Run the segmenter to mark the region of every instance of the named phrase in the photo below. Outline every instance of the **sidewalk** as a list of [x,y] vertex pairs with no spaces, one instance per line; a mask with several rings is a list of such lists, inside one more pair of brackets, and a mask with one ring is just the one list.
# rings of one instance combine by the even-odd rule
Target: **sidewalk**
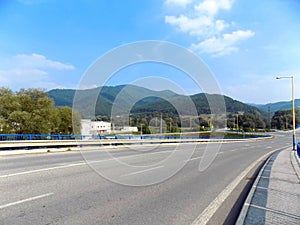
[[244,224],[247,225],[278,224],[300,224],[300,163],[296,157],[295,151],[291,151],[290,148],[282,151],[274,153],[269,159],[261,170],[250,192],[241,212],[238,220],[236,224],[240,225]]

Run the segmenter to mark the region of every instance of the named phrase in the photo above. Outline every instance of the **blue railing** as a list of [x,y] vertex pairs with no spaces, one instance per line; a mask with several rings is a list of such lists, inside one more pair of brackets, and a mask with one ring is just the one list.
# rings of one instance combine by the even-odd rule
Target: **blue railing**
[[220,137],[216,136],[217,137],[207,135],[199,136],[176,136],[160,135],[162,136],[154,135],[85,135],[63,134],[0,134],[0,141],[20,141],[43,140],[83,140],[112,139],[130,140],[147,139],[183,139],[181,138],[188,139],[211,139],[209,138],[218,139],[240,139],[251,138],[264,137],[268,137],[268,135],[256,136],[258,135],[249,135],[245,137],[241,136],[239,137],[233,136],[235,137],[225,136],[226,137],[218,136]]
[[29,140],[27,141],[34,140],[70,140],[81,139],[81,135],[77,135],[61,134],[0,134],[0,141],[24,141]]

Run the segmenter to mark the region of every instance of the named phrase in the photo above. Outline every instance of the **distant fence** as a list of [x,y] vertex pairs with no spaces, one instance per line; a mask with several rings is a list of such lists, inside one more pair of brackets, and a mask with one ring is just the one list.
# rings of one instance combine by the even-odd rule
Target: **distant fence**
[[70,140],[81,139],[82,137],[81,135],[77,135],[59,134],[0,134],[0,141],[22,141],[41,140]]
[[[149,135],[76,135],[70,134],[72,135],[66,134],[0,134],[0,141],[21,141],[42,140],[100,140],[104,139],[109,140],[117,139],[124,140],[129,140],[150,139],[181,139],[182,137],[180,136],[157,135],[153,136]],[[207,139],[210,137],[208,136],[201,136],[203,137],[195,136],[184,137],[186,139]]]
[[268,137],[271,135],[250,135],[244,136],[242,135],[238,136],[224,135],[226,136],[202,135],[189,136],[183,135],[85,135],[63,134],[0,134],[0,141],[20,141],[43,140],[50,140],[48,141],[55,140],[102,140],[107,139],[111,140],[115,139],[126,140],[135,140],[146,139],[150,140],[155,139],[213,139],[240,139],[255,138]]
[[164,143],[180,143],[203,142],[238,141],[257,140],[261,140],[265,138],[272,138],[267,136],[263,137],[257,137],[230,139],[217,138],[211,137],[212,139],[206,136],[198,137],[200,136],[166,136],[136,135],[111,135],[107,136],[87,135],[89,136],[81,135],[70,135],[54,134],[50,135],[44,134],[0,134],[0,150],[11,150],[26,149],[28,150],[40,148],[52,148],[71,147],[94,146],[102,146],[111,145],[115,146],[120,145],[143,144]]

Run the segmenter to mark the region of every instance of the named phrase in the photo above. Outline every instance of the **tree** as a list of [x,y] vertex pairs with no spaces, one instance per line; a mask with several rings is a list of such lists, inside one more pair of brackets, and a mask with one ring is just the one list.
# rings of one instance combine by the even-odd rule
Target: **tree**
[[16,97],[12,91],[6,88],[0,88],[0,103],[1,101],[0,108],[0,114],[3,119],[4,117],[4,120],[7,120],[10,114],[15,111],[20,110],[20,105],[16,98]]
[[8,119],[7,122],[9,130],[14,131],[14,133],[22,134],[26,133],[30,133],[31,131],[30,129],[31,117],[30,113],[29,113],[25,111],[15,111],[10,114]]
[[[292,111],[290,110],[280,110],[275,112],[273,117],[272,118],[271,123],[271,127],[277,129],[283,130],[286,129],[291,129],[293,128],[293,124]],[[299,119],[300,117],[300,109],[296,109],[295,111],[296,117],[296,125],[300,123]]]
[[58,123],[56,128],[55,129],[56,132],[59,133],[57,132],[64,134],[80,133],[81,128],[80,115],[76,112],[74,110],[74,113],[70,107],[62,106],[64,107],[58,107],[55,109],[57,118],[58,118]]
[[242,115],[239,115],[238,118],[238,124],[239,128],[241,128],[245,131],[254,131],[258,129],[265,129],[266,126],[265,123],[262,118],[261,114],[257,111],[253,111],[251,112],[247,112]]
[[51,133],[54,126],[53,121],[54,108],[54,104],[53,100],[47,97],[41,97],[35,100],[33,97],[32,102],[36,102],[35,108],[32,112],[32,118],[31,116],[32,124],[32,128],[31,128],[33,133],[43,134],[47,134]]
[[22,89],[15,93],[9,89],[5,88],[0,88],[0,133],[16,133],[20,134],[29,133],[39,134],[62,133],[70,134],[73,133],[80,133],[81,126],[80,115],[68,107],[61,107],[55,108],[53,100],[47,96],[47,93],[39,89]]

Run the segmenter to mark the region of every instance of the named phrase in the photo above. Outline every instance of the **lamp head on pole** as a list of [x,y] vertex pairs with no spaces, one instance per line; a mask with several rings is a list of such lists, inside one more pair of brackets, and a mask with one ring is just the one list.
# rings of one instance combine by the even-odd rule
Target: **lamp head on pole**
[[293,79],[293,76],[277,76],[276,79],[280,79],[287,78]]

